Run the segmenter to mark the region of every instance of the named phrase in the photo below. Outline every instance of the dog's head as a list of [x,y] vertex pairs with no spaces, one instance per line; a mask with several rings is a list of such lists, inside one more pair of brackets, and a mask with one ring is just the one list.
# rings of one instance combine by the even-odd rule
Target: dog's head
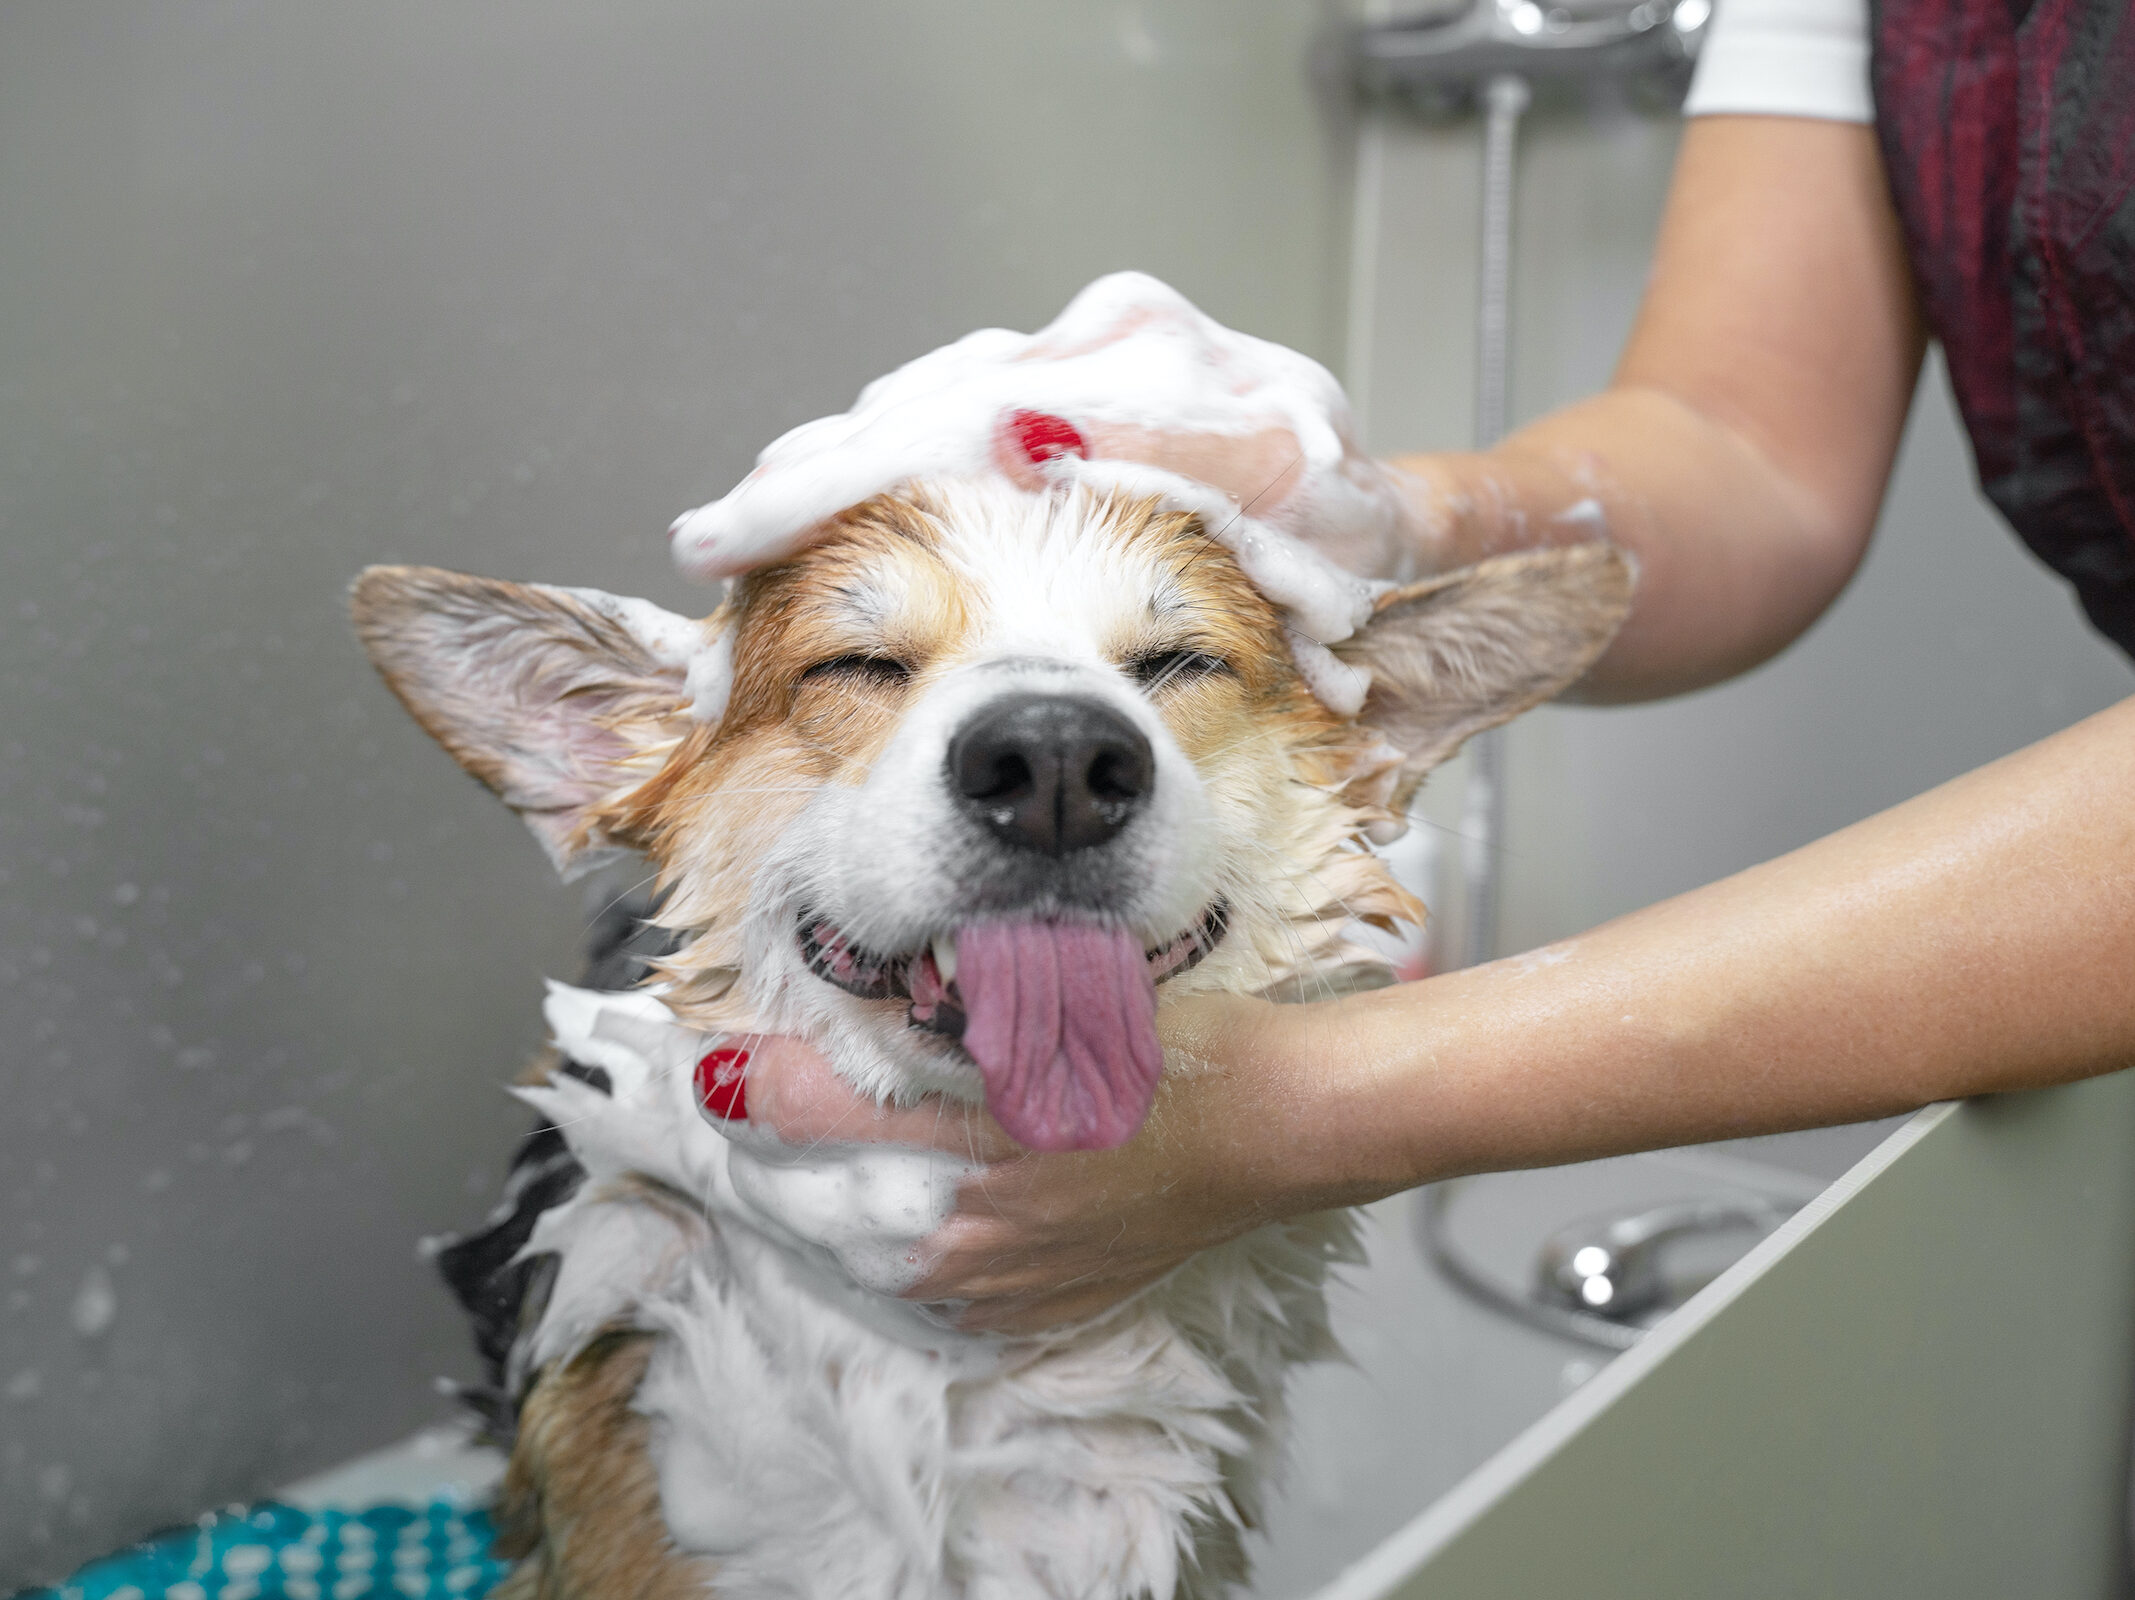
[[1364,831],[1404,809],[1422,776],[1469,737],[1564,689],[1599,655],[1629,606],[1630,570],[1618,551],[1598,544],[1506,557],[1391,593],[1338,655],[1373,675],[1362,714],[1338,718],[1306,690],[1277,614],[1193,515],[1122,497],[947,482],[859,505],[798,558],[747,577],[702,624],[595,591],[508,584],[429,569],[371,568],[355,585],[354,617],[372,659],[415,718],[525,819],[567,874],[619,849],[648,854],[664,888],[661,917],[685,937],[663,971],[669,1006],[701,1027],[793,1031],[811,1037],[858,1088],[883,1096],[982,1095],[1011,1134],[1038,1147],[1106,1146],[1132,1136],[1162,1070],[1152,1022],[1159,995],[1213,988],[1252,992],[1362,959],[1343,927],[1419,914],[1361,843]]

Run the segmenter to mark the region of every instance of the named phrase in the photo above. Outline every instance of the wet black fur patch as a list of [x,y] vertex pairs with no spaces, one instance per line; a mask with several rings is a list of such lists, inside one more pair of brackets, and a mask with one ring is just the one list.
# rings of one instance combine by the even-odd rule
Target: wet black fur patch
[[[554,1254],[519,1258],[542,1213],[571,1198],[586,1177],[556,1127],[543,1123],[526,1135],[514,1156],[501,1200],[478,1230],[441,1239],[432,1257],[444,1279],[471,1319],[474,1342],[488,1375],[484,1385],[454,1385],[457,1396],[479,1416],[489,1440],[507,1446],[513,1435],[528,1373],[520,1369],[524,1343],[544,1308],[558,1263]],[[615,992],[635,987],[651,974],[648,962],[674,949],[675,936],[646,923],[655,908],[648,898],[630,897],[608,907],[590,929],[581,987]],[[612,1089],[608,1075],[602,1068],[564,1059],[558,1069],[606,1094]]]

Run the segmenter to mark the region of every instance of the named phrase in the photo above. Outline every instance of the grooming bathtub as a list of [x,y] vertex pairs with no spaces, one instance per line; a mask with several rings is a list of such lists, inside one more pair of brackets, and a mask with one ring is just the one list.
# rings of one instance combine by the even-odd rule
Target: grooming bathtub
[[[1252,1600],[1508,1600],[1559,1593],[1589,1597],[1878,1596],[1880,1600],[2100,1596],[2114,1593],[2124,1560],[2131,1351],[2135,1353],[2135,1073],[2059,1089],[1929,1109],[1891,1129],[1840,1130],[1495,1178],[1460,1230],[1480,1261],[1514,1280],[1536,1221],[1734,1180],[1805,1196],[1791,1217],[1620,1356],[1509,1319],[1458,1293],[1418,1249],[1416,1195],[1371,1208],[1372,1264],[1336,1290],[1337,1321],[1352,1364],[1309,1369],[1296,1380],[1293,1467],[1256,1548]],[[308,1509],[395,1499],[480,1501],[501,1464],[438,1429],[286,1492]]]

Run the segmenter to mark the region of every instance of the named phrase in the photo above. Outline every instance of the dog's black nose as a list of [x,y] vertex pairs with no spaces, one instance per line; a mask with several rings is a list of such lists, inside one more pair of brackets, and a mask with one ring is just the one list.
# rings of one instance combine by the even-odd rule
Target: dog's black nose
[[1147,800],[1155,781],[1154,757],[1148,740],[1128,719],[1097,701],[1078,697],[1029,694],[1005,697],[982,708],[954,736],[948,750],[948,775],[952,791],[966,810],[1003,841],[1015,847],[1058,855],[1102,844],[1116,835]]

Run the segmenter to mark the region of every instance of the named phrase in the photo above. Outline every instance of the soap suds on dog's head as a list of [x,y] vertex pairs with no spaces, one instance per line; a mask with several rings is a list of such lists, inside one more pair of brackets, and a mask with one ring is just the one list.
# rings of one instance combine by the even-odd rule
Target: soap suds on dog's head
[[[1119,273],[1091,283],[1051,325],[1032,335],[982,329],[868,384],[850,412],[804,424],[767,447],[753,472],[725,496],[679,519],[671,530],[674,556],[684,571],[700,578],[725,578],[783,560],[848,508],[913,481],[1004,476],[1026,488],[1048,480],[1145,495],[1200,515],[1207,533],[1232,551],[1249,580],[1284,613],[1296,657],[1314,693],[1342,715],[1360,707],[1369,681],[1325,650],[1361,627],[1382,587],[1328,557],[1326,549],[1358,569],[1391,570],[1399,564],[1405,512],[1395,482],[1355,443],[1341,386],[1324,367],[1297,352],[1222,327],[1161,282],[1140,273]],[[1238,444],[1230,456],[1259,480],[1215,488],[1171,467],[1216,454],[1210,440]]]

